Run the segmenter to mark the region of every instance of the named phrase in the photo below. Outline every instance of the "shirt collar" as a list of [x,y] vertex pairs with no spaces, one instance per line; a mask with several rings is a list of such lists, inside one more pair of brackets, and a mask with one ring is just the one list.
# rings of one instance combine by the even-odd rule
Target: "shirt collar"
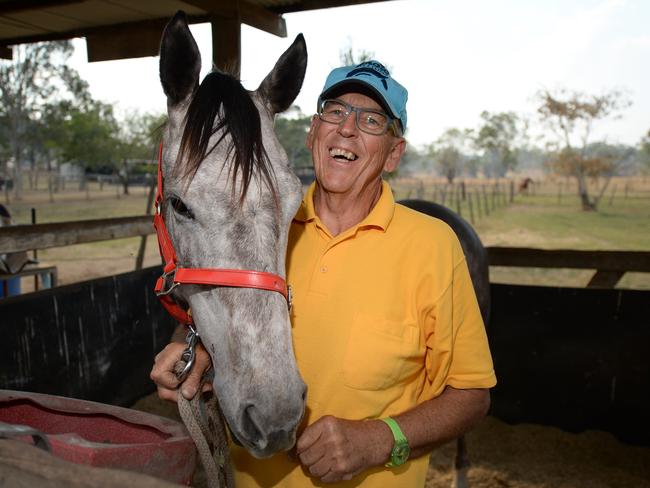
[[[382,191],[379,199],[369,214],[363,221],[358,224],[357,228],[366,227],[377,227],[385,231],[393,217],[395,208],[395,200],[390,186],[387,182],[382,180]],[[314,181],[308,188],[294,219],[299,222],[307,222],[315,220],[317,217],[314,206],[313,199],[316,184]]]

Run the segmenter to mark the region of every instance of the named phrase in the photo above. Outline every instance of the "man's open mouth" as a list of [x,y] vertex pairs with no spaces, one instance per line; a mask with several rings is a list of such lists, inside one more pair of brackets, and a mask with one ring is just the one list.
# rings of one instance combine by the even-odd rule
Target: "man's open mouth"
[[349,151],[339,148],[330,148],[329,152],[330,156],[338,161],[355,161],[358,157],[357,155]]

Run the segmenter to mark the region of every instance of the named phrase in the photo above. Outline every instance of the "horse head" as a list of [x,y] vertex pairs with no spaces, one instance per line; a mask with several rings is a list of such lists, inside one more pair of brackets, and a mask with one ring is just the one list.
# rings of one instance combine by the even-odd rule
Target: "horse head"
[[[167,25],[162,37],[160,59],[160,79],[167,98],[168,122],[164,128],[161,161],[163,179],[162,214],[180,265],[184,267],[252,270],[284,276],[288,228],[302,197],[301,184],[289,167],[287,155],[274,135],[273,122],[275,114],[288,108],[301,89],[308,54],[301,34],[280,58],[256,91],[248,93],[232,75],[214,69],[199,84],[200,54],[183,13],[179,12]],[[287,302],[282,294],[267,290],[186,284],[173,290],[174,299],[190,308],[194,322],[215,367],[213,385],[226,420],[234,436],[256,457],[265,457],[294,445],[297,427],[303,415],[306,389],[295,364]]]

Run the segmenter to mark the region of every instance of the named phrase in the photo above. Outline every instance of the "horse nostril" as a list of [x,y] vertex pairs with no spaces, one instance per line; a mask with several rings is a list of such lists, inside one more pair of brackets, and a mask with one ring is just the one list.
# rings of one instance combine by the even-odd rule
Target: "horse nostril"
[[307,387],[306,384],[303,388],[303,392],[302,393],[301,398],[303,402],[303,404],[306,400],[307,391]]
[[255,419],[257,415],[257,408],[253,405],[249,405],[244,408],[242,416],[242,425],[243,429],[247,436],[250,442],[256,444],[262,439],[263,435]]

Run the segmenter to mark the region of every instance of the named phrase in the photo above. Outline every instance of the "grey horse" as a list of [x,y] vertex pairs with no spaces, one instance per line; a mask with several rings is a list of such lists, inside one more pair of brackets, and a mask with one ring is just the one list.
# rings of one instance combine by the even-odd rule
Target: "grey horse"
[[[274,114],[288,109],[300,90],[306,69],[307,55],[304,39],[300,34],[255,91],[249,92],[230,74],[215,69],[199,83],[201,61],[199,51],[183,13],[179,12],[166,26],[161,42],[160,79],[167,98],[168,122],[163,129],[161,165],[164,184],[162,215],[181,266],[188,268],[211,268],[252,270],[284,276],[288,228],[302,198],[301,183],[289,168],[287,156],[273,133]],[[265,457],[294,446],[297,427],[303,417],[306,389],[295,364],[287,302],[281,294],[267,290],[191,285],[178,286],[172,293],[176,302],[190,308],[195,325],[216,369],[213,385],[226,420],[234,436],[256,457]]]

